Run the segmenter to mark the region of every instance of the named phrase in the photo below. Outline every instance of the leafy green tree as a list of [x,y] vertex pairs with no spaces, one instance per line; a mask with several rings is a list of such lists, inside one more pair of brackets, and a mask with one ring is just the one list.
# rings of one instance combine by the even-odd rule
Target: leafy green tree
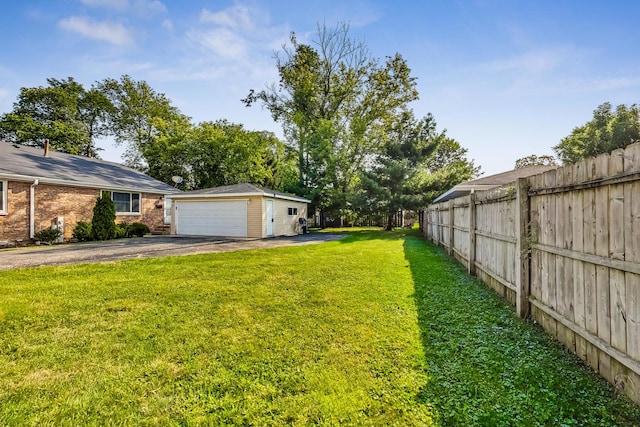
[[91,223],[91,236],[93,240],[108,240],[114,238],[116,235],[116,227],[115,220],[116,216],[115,205],[111,199],[111,192],[103,191],[101,195],[97,199],[93,211],[93,215]]
[[291,35],[290,42],[276,58],[280,81],[259,92],[252,91],[244,101],[248,106],[258,101],[270,111],[274,119],[282,124],[288,142],[298,153],[299,185],[304,195],[311,197],[317,207],[340,214],[347,209],[347,200],[357,181],[363,166],[381,146],[384,140],[384,131],[406,107],[409,102],[417,99],[416,84],[404,59],[398,53],[382,63],[371,57],[365,45],[348,37],[348,24],[340,24],[334,28],[319,25],[314,46],[299,43],[295,35]]
[[117,144],[126,144],[127,148],[124,155],[125,164],[144,171],[147,167],[143,152],[154,143],[159,133],[158,124],[164,122],[182,121],[186,119],[164,94],[155,92],[145,81],[135,81],[129,75],[124,75],[118,80],[108,78],[99,83],[97,87],[110,101],[114,107],[109,119],[109,126]]
[[278,190],[289,190],[295,181],[295,161],[290,150],[271,133],[245,130],[242,125],[233,124],[223,120],[215,122],[204,122],[194,126],[185,119],[174,120],[169,123],[158,118],[154,124],[158,132],[153,144],[148,144],[142,153],[148,164],[149,175],[173,185],[171,176],[182,176],[183,180],[178,186],[182,189],[198,189],[246,182],[272,188]]
[[53,148],[59,151],[93,157],[97,156],[95,140],[108,134],[107,118],[114,108],[104,94],[94,87],[88,90],[70,77],[62,80],[48,78],[48,87],[22,88],[12,112],[0,116],[0,138],[15,143],[42,147],[47,139]]
[[553,156],[545,155],[537,156],[539,155],[531,155],[526,157],[516,160],[515,165],[515,169],[523,168],[528,166],[532,166],[536,165],[541,166],[559,166],[556,160]]
[[367,196],[366,205],[375,207],[380,211],[385,211],[387,218],[387,231],[392,229],[394,214],[403,209],[414,209],[419,205],[423,190],[416,184],[421,165],[432,155],[440,142],[441,136],[436,133],[436,122],[430,114],[422,120],[416,121],[411,112],[407,111],[401,115],[400,120],[389,130],[387,138],[381,151],[376,157],[374,166],[361,175],[361,184]]
[[462,147],[459,142],[452,138],[447,137],[444,132],[439,136],[440,141],[434,153],[428,158],[415,178],[416,185],[420,190],[422,197],[419,203],[419,208],[425,207],[440,195],[459,183],[479,177],[480,171],[480,167],[475,165],[473,160],[467,158],[468,149]]
[[609,153],[618,148],[622,148],[632,143],[640,141],[640,109],[635,103],[629,107],[620,104],[614,112],[610,103],[607,102],[599,106],[593,113],[593,119],[582,126],[574,128],[570,135],[562,139],[560,143],[552,148],[564,164],[571,164],[585,158],[596,156],[603,153]]

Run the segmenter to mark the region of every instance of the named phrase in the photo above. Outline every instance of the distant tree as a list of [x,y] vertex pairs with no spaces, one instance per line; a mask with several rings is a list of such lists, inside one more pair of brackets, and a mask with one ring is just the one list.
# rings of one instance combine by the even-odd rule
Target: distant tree
[[545,155],[537,156],[539,155],[531,155],[526,157],[516,160],[515,165],[515,169],[519,169],[524,167],[537,165],[540,166],[559,166],[556,160],[553,156]]
[[109,126],[117,144],[125,144],[127,148],[123,157],[127,165],[144,171],[147,165],[143,153],[148,147],[154,143],[159,132],[158,125],[164,122],[169,123],[186,119],[164,94],[155,92],[145,81],[135,81],[129,75],[124,75],[118,80],[108,78],[99,83],[97,87],[110,101],[114,107],[109,119]]
[[142,153],[148,165],[148,173],[156,178],[172,185],[171,176],[181,176],[184,180],[177,186],[184,190],[205,188],[246,182],[279,190],[290,190],[296,179],[295,156],[270,132],[247,131],[240,124],[233,124],[223,120],[215,122],[204,122],[194,126],[184,118],[167,122],[158,120],[154,125],[158,131],[153,143],[147,145]]
[[635,104],[628,107],[624,105],[619,105],[614,112],[610,103],[607,102],[599,106],[593,113],[593,119],[582,126],[574,128],[570,135],[562,139],[560,143],[552,148],[564,164],[571,164],[585,158],[596,156],[603,153],[609,153],[618,148],[622,148],[632,143],[640,141],[640,108]]
[[281,79],[258,93],[252,90],[244,101],[248,106],[258,101],[269,110],[276,121],[282,123],[287,141],[298,153],[299,186],[303,194],[311,198],[320,209],[341,214],[347,209],[347,200],[357,181],[363,167],[371,156],[379,150],[384,138],[384,131],[397,115],[406,109],[408,103],[417,99],[416,84],[404,59],[398,54],[387,58],[383,64],[371,57],[365,44],[349,37],[349,25],[342,23],[332,29],[320,24],[313,45],[301,44],[292,33],[289,46],[285,46],[282,53],[276,56],[276,66]]
[[416,178],[423,195],[420,207],[425,207],[440,195],[459,183],[476,178],[480,175],[480,167],[475,165],[473,160],[467,158],[468,149],[462,147],[459,142],[452,138],[447,137],[444,132],[440,136],[440,141],[434,153],[426,161],[420,173]]
[[420,171],[420,167],[435,150],[440,142],[440,137],[436,132],[436,122],[430,114],[422,120],[416,121],[411,112],[407,110],[399,119],[388,132],[388,136],[380,152],[375,158],[375,164],[361,175],[361,184],[366,194],[366,206],[376,206],[378,211],[385,211],[387,218],[387,230],[391,230],[395,213],[402,209],[415,209],[422,196],[422,191],[417,182],[416,178]]
[[0,138],[15,143],[42,147],[47,139],[52,147],[59,151],[92,157],[96,157],[98,150],[95,145],[95,140],[108,134],[107,118],[114,108],[104,94],[94,87],[88,90],[70,77],[62,80],[48,78],[48,87],[22,88],[12,112],[0,116]]
[[91,223],[91,236],[93,240],[108,240],[114,238],[116,235],[116,229],[115,220],[116,216],[115,205],[111,199],[111,192],[103,191],[101,195],[97,199],[93,211],[93,215]]

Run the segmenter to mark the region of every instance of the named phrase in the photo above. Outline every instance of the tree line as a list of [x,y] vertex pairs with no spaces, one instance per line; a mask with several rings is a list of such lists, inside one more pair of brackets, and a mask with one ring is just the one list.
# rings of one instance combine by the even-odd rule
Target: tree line
[[[320,24],[311,43],[301,43],[294,32],[274,58],[280,81],[268,84],[261,90],[252,89],[242,101],[249,107],[260,103],[283,128],[284,142],[270,132],[247,130],[241,125],[222,120],[195,123],[178,109],[165,94],[157,92],[145,81],[137,81],[127,75],[98,81],[86,88],[71,77],[64,79],[48,78],[46,86],[21,89],[12,111],[0,116],[0,140],[41,147],[47,139],[55,150],[98,158],[97,140],[108,137],[124,148],[123,162],[171,185],[173,176],[183,177],[179,189],[190,190],[246,182],[307,197],[324,215],[357,223],[359,218],[377,216],[392,218],[399,209],[422,209],[440,194],[458,183],[479,176],[480,168],[467,158],[467,150],[443,131],[438,131],[434,116],[416,117],[409,105],[419,99],[415,77],[399,52],[382,60],[372,56],[364,43],[350,37],[348,24],[341,23],[331,28]],[[574,130],[553,148],[562,162],[570,163],[640,141],[640,119],[638,106],[618,106],[614,111],[608,102],[596,108],[592,120]],[[516,168],[534,164],[555,164],[554,157],[532,155],[516,161]]]
[[477,176],[480,168],[467,158],[467,149],[438,129],[433,115],[416,118],[408,105],[418,99],[415,77],[400,53],[381,61],[371,55],[365,44],[350,37],[348,24],[342,23],[332,28],[319,24],[314,40],[308,44],[299,43],[295,33],[275,58],[280,80],[259,91],[252,90],[243,101],[248,107],[260,102],[284,128],[284,142],[270,132],[247,130],[241,125],[222,120],[195,123],[178,109],[165,94],[156,92],[149,84],[126,75],[95,82],[88,89],[71,77],[64,79],[48,78],[46,86],[21,89],[12,111],[0,116],[0,140],[41,147],[46,139],[55,150],[85,156],[100,157],[96,141],[110,136],[117,145],[125,147],[124,163],[168,184],[175,185],[171,178],[178,175],[183,178],[178,188],[188,190],[247,182],[306,197],[327,216],[342,218],[354,223],[364,216],[379,215],[391,217],[400,209],[419,209],[453,185]]

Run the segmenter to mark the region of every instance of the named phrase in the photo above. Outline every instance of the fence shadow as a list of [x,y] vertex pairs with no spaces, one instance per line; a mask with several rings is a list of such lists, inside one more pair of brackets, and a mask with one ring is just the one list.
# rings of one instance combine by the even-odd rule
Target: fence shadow
[[615,419],[640,423],[640,411],[620,416],[620,412],[629,411],[629,402],[612,398],[616,392],[609,384],[594,375],[588,368],[535,325],[516,317],[512,307],[495,293],[476,279],[467,275],[466,271],[440,248],[425,241],[420,235],[406,236],[404,244],[405,257],[409,264],[415,287],[414,295],[429,380],[418,397],[419,401],[431,405],[440,425],[559,425],[569,420],[569,424],[586,425]]

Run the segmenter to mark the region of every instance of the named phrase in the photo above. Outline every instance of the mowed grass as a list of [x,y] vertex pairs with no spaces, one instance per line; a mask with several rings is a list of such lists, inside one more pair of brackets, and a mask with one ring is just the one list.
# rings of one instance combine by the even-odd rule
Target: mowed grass
[[640,425],[640,410],[532,325],[513,317],[513,310],[436,248],[410,232],[358,230],[341,241],[301,247],[140,260],[103,264],[0,272],[0,425],[477,425]]
[[417,320],[412,276],[403,252],[404,235],[375,233],[326,244],[266,250],[141,260],[93,265],[0,272],[0,425],[341,425],[430,425],[431,417],[428,405],[417,398],[428,378]]

